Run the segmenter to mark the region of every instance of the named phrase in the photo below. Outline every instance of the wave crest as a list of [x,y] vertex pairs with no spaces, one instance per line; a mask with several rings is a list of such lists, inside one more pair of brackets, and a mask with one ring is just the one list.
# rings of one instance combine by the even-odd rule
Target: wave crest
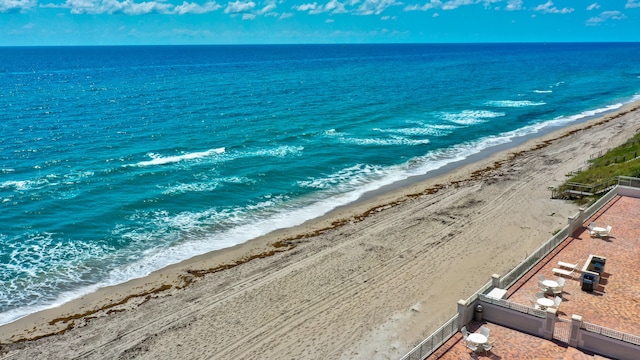
[[220,148],[212,149],[202,152],[196,152],[173,156],[163,157],[153,153],[149,153],[148,156],[152,158],[152,160],[144,161],[137,163],[136,166],[144,167],[145,166],[165,165],[167,164],[174,163],[186,160],[190,160],[208,157],[218,154],[221,154],[225,152],[225,147]]
[[485,103],[486,106],[499,107],[520,107],[539,106],[546,105],[546,102],[541,101],[537,102],[526,100],[495,100],[493,101],[489,101]]

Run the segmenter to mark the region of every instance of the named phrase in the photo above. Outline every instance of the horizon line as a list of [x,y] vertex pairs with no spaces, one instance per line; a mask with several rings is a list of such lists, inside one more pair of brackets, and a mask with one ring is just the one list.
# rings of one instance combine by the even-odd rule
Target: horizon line
[[263,46],[335,46],[358,45],[484,45],[537,44],[640,44],[640,41],[514,41],[494,42],[489,42],[379,42],[354,42],[318,43],[235,43],[211,43],[189,44],[69,44],[47,45],[0,45],[0,48],[33,48],[40,47],[44,48],[63,47],[180,47],[178,46],[191,47],[222,46],[254,46],[258,47]]

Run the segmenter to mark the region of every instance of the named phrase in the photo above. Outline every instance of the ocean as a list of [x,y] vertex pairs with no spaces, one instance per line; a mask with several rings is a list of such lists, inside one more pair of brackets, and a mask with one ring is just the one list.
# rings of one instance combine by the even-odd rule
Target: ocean
[[102,287],[122,283],[197,255],[242,243],[276,229],[300,224],[387,186],[426,177],[449,165],[620,108],[623,104],[640,99],[640,43],[555,43],[547,44],[430,44],[213,46],[33,47],[0,47],[0,325],[35,312],[62,304]]

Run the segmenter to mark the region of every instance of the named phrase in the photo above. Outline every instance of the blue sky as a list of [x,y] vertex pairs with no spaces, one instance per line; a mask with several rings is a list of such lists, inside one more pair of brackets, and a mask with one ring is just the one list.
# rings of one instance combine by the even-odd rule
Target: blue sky
[[0,46],[47,45],[238,44],[323,43],[367,43],[520,42],[597,41],[640,41],[640,0],[495,0],[236,0],[232,1],[212,0],[0,0]]

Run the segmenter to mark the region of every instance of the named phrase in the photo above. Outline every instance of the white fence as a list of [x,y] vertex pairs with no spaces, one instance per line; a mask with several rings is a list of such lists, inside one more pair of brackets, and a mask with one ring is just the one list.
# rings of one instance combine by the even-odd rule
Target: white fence
[[403,360],[422,360],[431,354],[436,350],[450,338],[458,332],[458,315],[456,314],[430,336],[424,340],[407,354],[400,359]]
[[619,340],[625,342],[636,345],[640,345],[640,336],[633,335],[622,332],[597,325],[586,322],[582,322],[582,328],[586,331],[603,335],[613,339]]

